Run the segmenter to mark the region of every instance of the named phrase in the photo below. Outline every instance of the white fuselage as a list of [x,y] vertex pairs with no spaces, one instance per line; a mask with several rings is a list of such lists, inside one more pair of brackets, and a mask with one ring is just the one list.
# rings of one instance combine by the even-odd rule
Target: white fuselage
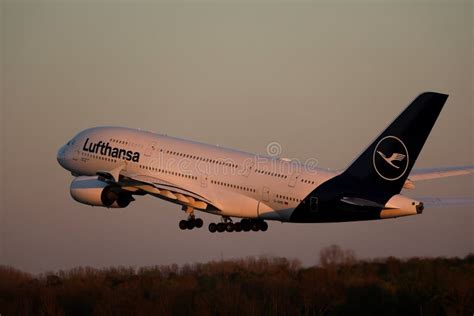
[[337,175],[337,173],[311,167],[292,161],[253,154],[181,139],[139,130],[119,127],[99,127],[82,131],[58,152],[58,161],[75,176],[94,175],[99,171],[110,170],[123,166],[120,175],[132,178],[151,179],[158,179],[185,189],[204,197],[215,205],[220,211],[209,211],[227,217],[257,218],[284,221],[288,221],[294,209],[312,190],[323,182]]

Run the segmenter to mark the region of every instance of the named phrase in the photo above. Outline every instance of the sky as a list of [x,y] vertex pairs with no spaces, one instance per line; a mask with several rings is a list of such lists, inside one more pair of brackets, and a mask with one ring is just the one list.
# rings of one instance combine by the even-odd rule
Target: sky
[[[128,126],[256,153],[265,153],[267,144],[277,141],[282,147],[282,157],[318,160],[320,168],[343,169],[419,94],[425,91],[447,92],[450,96],[414,168],[474,164],[473,143],[473,1],[289,2],[214,2],[10,1],[0,2],[0,124],[1,128],[0,159],[0,262],[35,274],[81,266],[103,267],[122,265],[135,267],[175,263],[179,264],[262,255],[296,258],[306,265],[317,264],[319,250],[333,243],[354,251],[359,258],[429,256],[462,256],[474,252],[473,207],[425,209],[422,215],[382,221],[328,224],[295,224],[271,222],[266,233],[211,234],[205,229],[180,232],[177,222],[185,217],[179,206],[151,197],[140,197],[127,208],[119,210],[95,208],[75,203],[69,195],[70,175],[56,163],[56,150],[82,129],[100,125]],[[402,192],[409,196],[474,197],[474,176],[418,182],[415,190]],[[205,224],[219,218],[202,214]]]

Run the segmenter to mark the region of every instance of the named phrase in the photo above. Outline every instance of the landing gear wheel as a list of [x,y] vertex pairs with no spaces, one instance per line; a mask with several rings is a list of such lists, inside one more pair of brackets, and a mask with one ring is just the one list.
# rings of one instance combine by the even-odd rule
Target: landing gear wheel
[[254,221],[251,223],[251,230],[255,232],[259,230],[260,226],[259,228],[259,223]]
[[242,220],[241,221],[241,227],[243,231],[247,232],[251,230],[251,224],[249,220],[245,219],[244,219]]
[[193,219],[191,219],[187,221],[187,229],[192,230],[195,226],[195,220]]
[[241,223],[239,222],[235,223],[234,224],[234,231],[237,232],[241,232],[242,230]]
[[268,224],[264,221],[263,220],[260,224],[260,230],[264,232],[267,231],[268,227]]
[[217,230],[217,225],[214,223],[210,223],[208,227],[208,228],[211,233],[215,233]]
[[230,222],[228,223],[226,223],[225,226],[225,230],[228,232],[233,232],[234,230],[234,224]]
[[195,227],[197,228],[201,228],[203,225],[203,220],[199,218],[195,219]]
[[225,231],[226,227],[225,223],[218,223],[217,226],[217,231],[220,232],[220,233]]
[[182,231],[183,230],[187,229],[187,221],[185,220],[181,220],[179,223],[179,227]]

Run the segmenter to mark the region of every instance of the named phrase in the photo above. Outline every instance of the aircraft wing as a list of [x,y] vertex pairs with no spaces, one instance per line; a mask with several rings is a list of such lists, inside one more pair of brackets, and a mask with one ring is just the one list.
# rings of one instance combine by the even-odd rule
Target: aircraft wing
[[153,177],[142,175],[135,175],[131,176],[121,176],[119,181],[116,183],[121,186],[123,190],[138,194],[148,194],[173,202],[186,206],[190,206],[197,209],[202,210],[211,211],[209,210],[219,211],[219,209],[214,203],[202,196],[194,192],[182,188],[172,183]]
[[409,180],[414,181],[418,181],[434,179],[455,176],[465,175],[470,174],[474,174],[474,166],[457,166],[453,167],[447,167],[429,168],[413,170],[409,176]]

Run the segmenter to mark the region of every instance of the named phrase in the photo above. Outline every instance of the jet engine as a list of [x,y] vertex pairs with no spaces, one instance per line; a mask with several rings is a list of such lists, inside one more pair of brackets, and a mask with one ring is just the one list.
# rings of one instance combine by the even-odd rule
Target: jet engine
[[72,181],[70,187],[70,193],[73,199],[84,204],[94,206],[100,206],[110,208],[123,208],[128,206],[134,199],[132,195],[121,190],[119,186],[115,186],[104,181],[100,180],[98,176],[79,176]]

